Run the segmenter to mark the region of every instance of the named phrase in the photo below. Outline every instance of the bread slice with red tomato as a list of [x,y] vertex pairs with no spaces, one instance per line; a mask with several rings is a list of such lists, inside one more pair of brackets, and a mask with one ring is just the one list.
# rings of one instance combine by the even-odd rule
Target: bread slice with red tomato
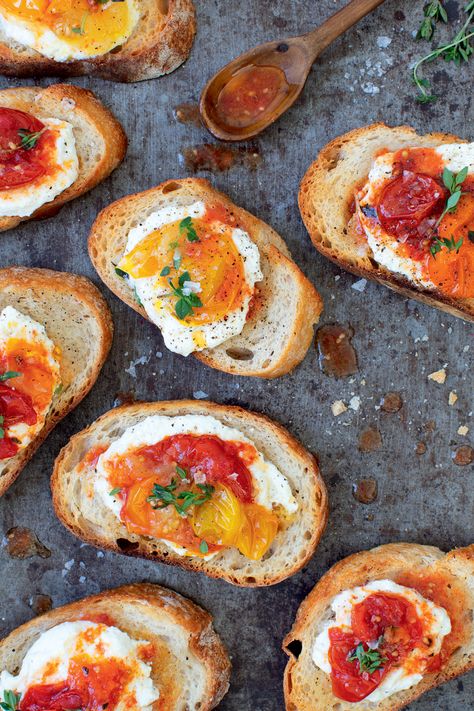
[[[159,77],[173,71],[186,60],[191,50],[196,30],[195,8],[191,0],[134,0],[139,16],[131,34],[126,40],[109,51],[86,58],[57,61],[7,36],[5,32],[0,33],[0,74],[13,77],[53,76],[57,77],[94,76],[117,82],[135,82]],[[72,37],[86,36],[89,29],[87,20],[91,12],[102,11],[103,0],[83,0],[84,12],[79,17],[78,24],[72,27]],[[61,8],[65,11],[67,23],[67,8]]]
[[[230,661],[222,642],[214,630],[211,615],[193,602],[172,590],[158,585],[144,583],[128,585],[104,592],[55,609],[31,620],[13,631],[0,642],[0,669],[16,676],[30,647],[47,631],[58,625],[83,621],[89,621],[116,628],[130,637],[132,641],[149,642],[149,651],[146,661],[151,667],[150,677],[159,694],[159,699],[152,707],[161,711],[209,711],[217,705],[226,693],[229,687]],[[51,649],[53,654],[59,650]]]
[[[282,427],[264,416],[236,407],[220,405],[209,402],[184,400],[152,403],[137,403],[117,408],[103,415],[88,428],[75,435],[60,453],[55,463],[51,481],[53,504],[58,518],[73,534],[89,544],[116,552],[163,562],[225,580],[233,584],[247,587],[272,585],[294,574],[304,566],[314,553],[327,522],[328,510],[327,494],[315,457],[307,451]],[[191,555],[179,553],[155,537],[131,532],[129,526],[103,503],[93,486],[97,460],[93,453],[105,451],[128,430],[154,414],[173,418],[181,415],[210,416],[227,427],[234,428],[252,442],[259,453],[285,476],[298,507],[294,515],[282,522],[270,546],[260,559],[253,560],[245,556],[234,546],[224,546],[210,559],[198,552]],[[151,506],[145,498],[144,508]]]
[[[106,359],[112,342],[113,326],[112,319],[108,306],[97,288],[86,277],[43,269],[11,267],[0,270],[0,312],[8,305],[43,326],[47,335],[59,352],[58,358],[60,369],[61,383],[54,395],[42,429],[26,447],[22,448],[13,456],[0,461],[0,496],[12,484],[55,425],[77,406],[93,386]],[[3,426],[2,437],[8,434],[5,423],[2,419]],[[22,371],[23,365],[18,362],[17,370]],[[15,385],[14,379],[5,382]]]
[[[436,547],[407,543],[393,543],[351,555],[333,566],[319,581],[300,606],[293,628],[283,641],[283,648],[289,657],[284,678],[285,699],[287,711],[361,711],[369,708],[378,711],[398,711],[427,691],[474,668],[474,623],[472,613],[474,602],[474,544],[445,553]],[[410,588],[445,609],[451,621],[451,633],[444,637],[447,645],[442,647],[441,663],[431,671],[424,673],[418,683],[388,696],[379,701],[345,701],[334,693],[330,675],[314,664],[312,653],[316,638],[334,616],[331,605],[337,594],[378,580],[387,580]]]
[[[474,320],[474,298],[466,298],[446,293],[438,288],[420,286],[406,276],[381,265],[372,251],[363,233],[358,226],[354,210],[355,193],[365,184],[374,159],[381,153],[415,147],[435,148],[443,144],[466,142],[452,134],[434,133],[419,135],[409,126],[391,127],[379,123],[353,130],[333,140],[323,148],[304,176],[299,191],[299,205],[302,217],[314,245],[320,253],[341,267],[360,277],[376,281],[403,295],[417,300],[469,321]],[[468,246],[474,250],[474,244],[467,245],[469,239],[466,235],[464,250]],[[443,247],[443,253],[435,255],[438,260],[442,259],[446,251]]]
[[[30,215],[25,217],[12,216],[0,217],[0,231],[8,230],[27,220],[44,218],[55,215],[63,205],[91,190],[111,174],[124,159],[127,147],[127,138],[121,125],[108,109],[101,103],[91,91],[67,84],[56,84],[46,88],[36,87],[20,87],[0,90],[0,141],[2,108],[19,111],[39,121],[46,119],[58,119],[72,125],[78,162],[78,175],[73,183],[51,201],[44,203]],[[30,160],[35,147],[25,150],[25,160]]]
[[275,378],[288,373],[303,360],[312,342],[314,325],[318,322],[323,306],[321,297],[293,260],[283,239],[269,226],[248,212],[232,203],[228,197],[213,188],[207,180],[189,178],[181,180],[169,180],[150,190],[120,199],[103,210],[96,219],[89,237],[89,255],[100,277],[116,295],[141,315],[148,319],[146,311],[138,301],[127,280],[118,274],[116,266],[124,255],[129,232],[144,221],[149,215],[170,205],[187,206],[196,201],[226,209],[237,227],[246,232],[258,248],[263,280],[256,283],[252,305],[242,331],[215,347],[193,352],[194,356],[211,367],[235,375]]

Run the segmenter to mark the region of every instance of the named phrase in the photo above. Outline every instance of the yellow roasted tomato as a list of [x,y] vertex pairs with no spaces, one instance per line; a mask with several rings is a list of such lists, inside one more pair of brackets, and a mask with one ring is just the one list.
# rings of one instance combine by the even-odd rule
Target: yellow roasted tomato
[[228,487],[218,484],[211,499],[201,506],[195,507],[191,523],[195,535],[208,543],[225,546],[236,546],[244,521],[244,511],[241,503]]
[[257,504],[245,504],[245,520],[236,545],[242,554],[248,558],[254,560],[260,560],[268,550],[277,535],[279,524],[279,520],[276,514]]

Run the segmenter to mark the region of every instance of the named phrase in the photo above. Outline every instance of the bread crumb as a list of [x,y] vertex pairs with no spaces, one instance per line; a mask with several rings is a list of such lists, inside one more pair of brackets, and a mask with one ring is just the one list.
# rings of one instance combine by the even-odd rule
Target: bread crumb
[[440,370],[433,372],[428,375],[428,379],[432,380],[437,383],[440,384],[444,384],[446,379],[446,372],[445,368],[440,369]]
[[458,398],[457,394],[453,391],[449,392],[448,401],[449,406],[453,406],[456,402],[458,399]]
[[347,407],[342,400],[338,400],[331,404],[331,409],[334,416],[337,416],[347,411]]
[[469,430],[469,429],[467,426],[463,425],[458,428],[457,433],[462,436],[466,436],[468,434]]
[[367,283],[367,279],[361,279],[351,285],[351,288],[357,291],[362,292],[364,291]]
[[359,396],[354,396],[350,399],[349,404],[349,408],[355,411],[358,411],[360,404],[361,401]]

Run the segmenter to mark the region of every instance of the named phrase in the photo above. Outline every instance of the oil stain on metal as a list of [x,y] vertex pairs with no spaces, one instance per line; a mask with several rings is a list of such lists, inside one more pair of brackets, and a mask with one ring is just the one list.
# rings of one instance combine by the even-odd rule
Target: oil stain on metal
[[200,171],[219,172],[224,172],[237,165],[242,165],[250,169],[255,169],[262,163],[262,157],[257,147],[253,146],[241,146],[237,147],[217,144],[206,143],[184,148],[181,152],[181,157],[187,169],[195,174]]
[[31,529],[24,527],[13,527],[7,531],[3,544],[8,554],[11,558],[15,558],[21,560],[38,556],[41,558],[49,558],[51,555],[51,551],[41,543],[37,536]]
[[362,479],[352,485],[352,495],[358,502],[367,505],[373,503],[377,499],[378,489],[377,481],[372,478],[365,478],[367,479]]
[[318,329],[316,336],[316,344],[319,355],[319,364],[322,372],[330,377],[337,378],[345,378],[358,372],[357,354],[351,342],[354,333],[351,328],[346,328],[338,324],[328,324]]

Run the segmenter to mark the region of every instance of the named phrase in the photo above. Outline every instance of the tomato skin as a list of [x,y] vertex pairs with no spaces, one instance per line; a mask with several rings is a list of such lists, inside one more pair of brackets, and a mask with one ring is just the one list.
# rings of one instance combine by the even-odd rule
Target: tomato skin
[[72,690],[67,683],[40,685],[33,686],[28,689],[21,701],[19,708],[20,711],[47,711],[52,710],[63,711],[85,708],[87,707],[87,699],[84,699],[79,691]]
[[388,671],[387,667],[382,667],[371,674],[365,672],[360,675],[358,662],[349,662],[348,658],[361,640],[353,634],[344,632],[339,628],[330,628],[329,633],[330,642],[329,657],[331,668],[331,676],[333,692],[337,697],[350,702],[357,702],[362,700],[376,689]]
[[[36,424],[37,420],[37,416],[31,399],[28,395],[18,392],[4,383],[0,383],[0,414],[3,418],[1,427],[4,431],[10,426],[21,423],[32,425]],[[16,455],[19,446],[6,435],[0,439],[0,460]]]
[[389,182],[382,191],[377,207],[377,215],[385,231],[397,237],[402,237],[414,232],[425,218],[438,216],[441,212],[448,192],[433,178],[427,175],[405,171],[400,175]]
[[28,150],[21,147],[21,138],[19,131],[23,130],[32,133],[40,132],[45,128],[44,124],[33,116],[18,110],[7,108],[0,108],[0,190],[7,190],[21,186],[33,181],[45,173],[45,166],[42,157],[41,145],[45,139],[44,135],[39,139],[35,146]]

